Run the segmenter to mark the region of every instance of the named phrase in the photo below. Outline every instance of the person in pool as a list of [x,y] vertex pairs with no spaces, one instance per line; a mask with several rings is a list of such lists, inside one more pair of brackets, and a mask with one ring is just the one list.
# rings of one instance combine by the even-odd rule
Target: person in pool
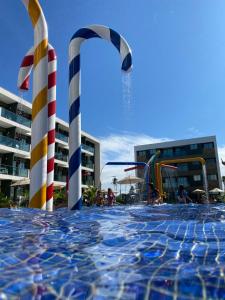
[[188,195],[187,191],[185,190],[183,185],[180,185],[178,188],[177,193],[177,197],[178,203],[183,204],[192,203],[192,200]]
[[108,188],[107,198],[108,202],[108,205],[111,206],[114,204],[115,200],[115,196],[111,188]]
[[98,206],[103,206],[104,204],[104,199],[102,195],[100,190],[98,190],[95,198],[95,204]]
[[148,206],[150,204],[154,205],[152,204],[161,204],[163,202],[159,192],[157,188],[156,189],[153,183],[150,183],[149,185],[149,189],[147,202]]

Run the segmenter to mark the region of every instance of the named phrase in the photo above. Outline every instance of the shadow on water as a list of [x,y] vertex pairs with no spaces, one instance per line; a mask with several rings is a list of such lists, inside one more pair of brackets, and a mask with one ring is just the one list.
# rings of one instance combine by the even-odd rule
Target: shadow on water
[[225,205],[162,205],[153,207],[141,206],[123,206],[99,208],[85,208],[78,212],[70,212],[65,209],[60,209],[52,213],[26,209],[16,210],[0,209],[0,299],[18,299],[18,295],[23,299],[156,299],[200,299],[213,298],[222,299],[225,292],[224,270],[225,266]]

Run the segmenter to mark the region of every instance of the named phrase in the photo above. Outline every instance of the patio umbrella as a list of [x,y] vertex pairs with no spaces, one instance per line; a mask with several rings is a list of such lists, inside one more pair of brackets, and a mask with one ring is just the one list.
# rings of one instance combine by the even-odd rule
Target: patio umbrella
[[202,194],[200,193],[205,193],[205,191],[200,189],[194,189],[196,190],[192,191],[192,193],[196,193],[197,195],[197,193]]
[[215,188],[211,190],[210,189],[209,193],[214,194],[224,193],[224,191],[218,188]]
[[144,179],[134,176],[129,176],[125,177],[122,179],[116,182],[119,184],[134,184],[144,182]]

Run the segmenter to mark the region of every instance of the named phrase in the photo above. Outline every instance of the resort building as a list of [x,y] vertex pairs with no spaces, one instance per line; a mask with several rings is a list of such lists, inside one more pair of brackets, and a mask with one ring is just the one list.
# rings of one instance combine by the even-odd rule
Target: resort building
[[[207,178],[209,190],[215,188],[215,187],[222,188],[222,180],[220,171],[216,139],[214,135],[205,137],[182,140],[172,141],[152,144],[135,146],[134,148],[135,156],[135,160],[139,162],[147,162],[159,149],[160,153],[155,162],[167,161],[168,165],[170,160],[181,159],[185,160],[181,163],[171,163],[171,165],[176,166],[177,170],[173,170],[166,168],[161,168],[163,190],[173,197],[176,190],[179,185],[183,185],[188,192],[190,193],[197,189],[204,189],[203,184],[203,174],[201,161],[196,160],[188,161],[189,158],[195,158],[200,157],[204,159],[206,163]],[[143,177],[143,170],[137,169],[137,176]]]
[[[32,104],[6,90],[0,87],[0,191],[4,194],[14,199],[22,195],[25,188],[28,189],[29,185],[30,146],[31,140],[31,114]],[[100,144],[97,139],[85,132],[82,132],[82,188],[84,189],[89,185],[99,186],[100,182]],[[57,187],[64,187],[66,183],[68,171],[68,134],[69,128],[68,123],[56,117],[56,133],[55,156],[55,180],[54,185]]]

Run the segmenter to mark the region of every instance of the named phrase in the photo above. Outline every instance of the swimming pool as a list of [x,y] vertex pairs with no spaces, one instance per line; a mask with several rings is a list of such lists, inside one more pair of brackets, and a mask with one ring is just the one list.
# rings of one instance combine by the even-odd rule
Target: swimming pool
[[23,209],[19,210],[0,209],[0,299],[93,299],[97,300],[110,299],[215,299],[225,299],[225,205],[163,205],[154,207],[140,206],[122,206],[99,208],[85,208],[80,211],[69,212],[65,209],[60,209],[52,213],[36,210]]

